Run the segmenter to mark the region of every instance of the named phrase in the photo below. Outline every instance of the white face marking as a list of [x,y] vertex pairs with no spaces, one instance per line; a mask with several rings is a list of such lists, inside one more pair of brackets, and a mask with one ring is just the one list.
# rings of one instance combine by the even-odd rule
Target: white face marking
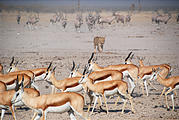
[[80,84],[76,86],[71,88],[67,88],[64,92],[78,92],[82,90],[83,90],[83,86],[84,85]]
[[112,90],[108,90],[104,92],[105,96],[110,96],[116,94],[118,92],[118,88],[116,88]]
[[68,101],[66,104],[60,106],[52,107],[48,107],[46,110],[46,112],[56,112],[63,113],[69,111],[71,109],[70,104]]

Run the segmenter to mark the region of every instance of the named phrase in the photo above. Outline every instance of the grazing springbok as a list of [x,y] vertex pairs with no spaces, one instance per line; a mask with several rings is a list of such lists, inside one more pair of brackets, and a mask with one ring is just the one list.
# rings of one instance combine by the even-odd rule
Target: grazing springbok
[[91,90],[94,96],[95,96],[95,100],[93,108],[91,114],[93,113],[96,103],[100,95],[101,97],[101,94],[103,98],[106,106],[107,113],[108,115],[108,107],[106,101],[106,96],[110,96],[116,94],[120,95],[118,96],[118,100],[121,95],[123,97],[121,97],[124,102],[124,104],[122,108],[122,115],[124,111],[126,105],[127,99],[129,100],[131,104],[132,112],[135,112],[133,106],[132,98],[128,92],[128,87],[127,83],[121,80],[115,80],[105,81],[99,82],[94,84],[93,80],[87,76],[91,73],[90,72],[86,73],[87,69],[85,65],[85,68],[83,72],[83,75],[79,81],[79,83],[86,83],[86,87],[87,86],[89,90]]
[[97,36],[93,38],[95,39],[93,41],[94,47],[94,51],[96,54],[96,47],[98,51],[101,52],[103,51],[103,46],[105,42],[105,37],[101,37]]
[[28,28],[31,30],[33,30],[33,26],[37,24],[40,20],[39,13],[36,15],[37,14],[31,15],[28,17],[28,22],[27,20],[26,25],[28,25]]
[[139,69],[136,65],[132,64],[123,64],[113,65],[109,65],[105,67],[100,67],[97,63],[96,65],[94,58],[93,60],[94,54],[93,52],[89,60],[88,61],[89,70],[97,71],[112,70],[117,70],[123,73],[123,77],[127,77],[130,83],[131,87],[130,94],[132,94],[135,87],[135,85],[138,81],[141,85],[142,84],[140,80],[138,80],[138,77]]
[[[2,109],[1,116],[1,120],[3,120],[3,119],[6,109],[9,109],[10,108],[12,115],[14,120],[16,120],[16,118],[14,110],[14,106],[17,107],[25,105],[21,102],[19,102],[19,101],[14,104],[13,105],[11,101],[18,88],[18,81],[19,81],[17,76],[16,75],[17,79],[16,82],[16,86],[14,90],[6,90],[6,86],[5,83],[0,82],[0,106]],[[28,95],[32,97],[36,97],[40,95],[39,91],[36,90],[32,88],[25,88],[24,91],[27,92]],[[22,77],[21,77],[21,79],[24,79]],[[21,81],[23,80],[21,80],[19,80]],[[3,88],[5,89],[2,89]]]
[[14,95],[11,101],[13,102],[11,103],[17,103],[15,102],[21,101],[28,107],[36,111],[37,113],[37,115],[32,118],[36,120],[40,118],[43,120],[46,120],[47,113],[50,112],[56,112],[61,113],[68,112],[69,115],[71,120],[76,120],[74,113],[75,113],[84,119],[90,119],[86,117],[83,111],[84,104],[84,100],[83,96],[77,93],[71,92],[65,92],[54,94],[40,95],[42,96],[33,97],[29,95],[28,94],[24,89],[23,83],[23,79],[21,83],[21,88],[18,89]]
[[158,24],[162,23],[167,24],[170,19],[171,19],[171,15],[169,14],[164,14],[166,15],[158,16],[157,16],[156,20],[154,21]]
[[[171,94],[172,104],[173,107],[172,110],[175,110],[174,101],[174,95],[173,91],[177,89],[179,89],[179,76],[174,76],[167,78],[162,77],[162,71],[164,71],[160,68],[156,68],[158,69],[153,69],[152,72],[151,80],[153,79],[157,79],[157,80],[160,84],[164,86],[164,90],[162,92],[162,96],[164,92],[165,93],[165,97],[167,110],[169,110],[169,107],[167,99],[167,95],[170,94]],[[166,91],[166,92],[164,91],[168,88],[170,89]]]

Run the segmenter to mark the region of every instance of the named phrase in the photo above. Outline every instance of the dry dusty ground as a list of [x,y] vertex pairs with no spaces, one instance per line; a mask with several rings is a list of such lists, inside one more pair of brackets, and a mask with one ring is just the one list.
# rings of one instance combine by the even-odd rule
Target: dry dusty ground
[[[97,53],[98,60],[97,61],[99,65],[104,66],[112,64],[119,64],[124,63],[125,56],[132,50],[135,54],[133,61],[137,66],[138,64],[136,56],[145,57],[144,64],[149,65],[167,63],[171,65],[173,69],[172,75],[179,75],[179,52],[179,25],[175,21],[175,11],[172,15],[173,19],[166,25],[161,24],[159,26],[151,23],[152,12],[145,12],[137,13],[132,16],[132,22],[128,25],[117,24],[107,25],[103,27],[97,26],[96,29],[91,32],[88,31],[85,23],[81,29],[81,33],[76,32],[73,25],[73,21],[68,22],[67,29],[63,30],[61,24],[53,25],[49,25],[49,18],[53,15],[45,13],[40,14],[40,22],[33,31],[29,31],[25,24],[25,14],[22,18],[22,24],[18,25],[15,20],[16,16],[16,13],[4,13],[0,13],[0,62],[6,71],[13,55],[19,62],[18,67],[21,69],[28,69],[48,66],[49,62],[53,61],[54,66],[57,65],[56,74],[57,79],[63,79],[69,75],[69,69],[71,68],[73,59],[77,64],[81,64],[80,70],[81,72],[93,50],[93,45],[92,41],[95,36],[105,36],[106,40],[103,53]],[[108,100],[109,108],[109,116],[104,112],[98,113],[96,110],[90,119],[95,120],[100,119],[106,120],[139,119],[143,120],[144,119],[179,119],[179,97],[175,95],[175,105],[176,111],[167,111],[165,105],[164,96],[160,98],[159,97],[163,87],[158,82],[154,81],[153,83],[159,90],[158,92],[150,87],[149,94],[149,98],[141,94],[141,89],[137,86],[134,92],[134,102],[136,113],[132,114],[130,110],[130,105],[128,104],[124,115],[121,115],[122,101],[119,101],[118,105],[114,107],[115,96]],[[34,111],[27,109],[17,109],[16,114],[18,120],[30,120]],[[56,113],[50,113],[46,116],[48,120],[58,120],[56,119],[65,120],[70,118],[67,113],[60,114]],[[46,82],[40,81],[36,83],[39,86],[41,94],[45,94],[50,93],[51,90],[49,85]],[[4,120],[11,120],[12,118],[9,110],[5,115]],[[171,100],[169,97],[169,103],[171,107]],[[113,13],[105,13],[109,15]],[[71,14],[68,18],[72,18]],[[177,95],[179,95],[179,91],[177,91]],[[84,109],[86,112],[86,107]],[[103,106],[104,110],[105,106]]]

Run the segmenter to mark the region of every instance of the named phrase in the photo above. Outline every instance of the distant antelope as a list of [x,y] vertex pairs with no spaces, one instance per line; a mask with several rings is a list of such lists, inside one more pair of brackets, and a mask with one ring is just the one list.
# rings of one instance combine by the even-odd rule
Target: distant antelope
[[[15,103],[13,105],[11,101],[13,97],[19,86],[18,87],[18,82],[19,80],[17,76],[16,75],[17,79],[18,80],[15,80],[16,85],[14,90],[3,90],[2,92],[2,87],[0,91],[1,91],[0,94],[0,105],[2,108],[1,116],[1,120],[3,120],[3,119],[6,109],[9,109],[10,108],[12,115],[14,120],[16,120],[16,118],[14,110],[14,106],[20,106],[24,105],[22,102],[18,101]],[[28,95],[32,97],[35,97],[40,95],[39,91],[36,90],[32,88],[25,88],[24,91],[27,92]],[[6,88],[6,85],[4,84],[0,84],[0,86]],[[19,78],[22,79],[22,78],[23,77]],[[20,81],[22,81],[21,79]]]
[[166,14],[162,16],[157,16],[156,20],[154,21],[158,24],[162,23],[167,24],[170,19],[171,19],[171,15],[170,14]]
[[21,16],[19,13],[17,16],[17,23],[20,24]]
[[103,46],[105,42],[105,37],[97,37],[99,36],[95,37],[94,38],[93,42],[94,46],[94,51],[96,54],[96,47],[98,51],[101,52],[103,51]]
[[131,15],[127,14],[129,15],[126,15],[125,20],[126,23],[129,23],[131,20]]
[[34,25],[36,25],[39,21],[40,20],[39,13],[37,14],[39,15],[33,15],[29,16],[28,21],[27,20],[26,25],[28,25],[29,29],[32,30]]
[[115,16],[109,16],[107,17],[100,17],[99,20],[99,24],[103,24],[102,25],[105,23],[109,24],[110,26],[111,24],[116,18]]
[[116,22],[119,23],[119,21],[124,24],[126,19],[125,20],[125,16],[120,14],[119,12],[115,12],[114,11],[113,16],[115,16]]
[[[76,19],[74,24],[75,26],[76,32],[79,28],[80,29],[80,28],[83,23],[83,21],[82,14],[77,14]],[[78,31],[80,32],[80,30]]]
[[32,118],[36,120],[40,118],[43,120],[46,120],[47,113],[50,112],[56,112],[61,113],[68,112],[69,115],[71,120],[75,120],[76,119],[74,113],[75,113],[85,120],[90,119],[86,117],[83,111],[84,104],[84,100],[83,96],[77,93],[69,92],[64,92],[60,93],[43,95],[35,97],[30,97],[32,96],[28,95],[26,91],[24,91],[23,82],[21,84],[21,88],[19,88],[17,92],[14,95],[11,101],[13,102],[11,103],[16,103],[17,101],[21,101],[27,106],[30,108],[35,110],[38,114]]
[[[162,94],[165,93],[165,96],[167,110],[169,110],[169,107],[167,97],[168,94],[171,93],[172,104],[173,108],[171,109],[175,110],[174,101],[174,95],[173,91],[176,89],[179,89],[179,76],[174,76],[167,78],[162,77],[161,73],[162,71],[162,69],[158,68],[157,69],[153,69],[152,72],[151,80],[152,79],[156,79],[160,84],[164,86],[164,91],[163,89]],[[168,88],[170,89],[165,92],[166,88]]]

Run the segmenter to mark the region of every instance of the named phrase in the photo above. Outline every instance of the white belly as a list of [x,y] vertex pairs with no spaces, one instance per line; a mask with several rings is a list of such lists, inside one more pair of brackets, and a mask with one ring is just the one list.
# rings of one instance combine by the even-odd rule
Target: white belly
[[10,90],[15,88],[16,84],[17,83],[14,83],[10,85],[7,85],[7,90]]
[[143,75],[145,76],[141,79],[143,80],[148,79],[152,76],[150,75]]
[[108,90],[103,93],[107,96],[110,96],[116,94],[118,92],[118,88],[116,88],[112,90]]
[[43,80],[46,74],[43,74],[39,76],[35,76],[35,80],[34,78],[35,81],[42,80]]
[[46,112],[56,112],[61,113],[69,111],[71,109],[70,104],[68,101],[66,104],[60,106],[52,107],[48,107],[46,110]]
[[179,85],[176,85],[174,89],[179,89]]
[[82,90],[83,90],[83,86],[84,85],[80,84],[79,85],[74,87],[68,88],[63,92],[78,92]]
[[101,80],[95,81],[94,83],[102,82],[107,81],[113,80],[112,79],[110,75],[108,78]]

